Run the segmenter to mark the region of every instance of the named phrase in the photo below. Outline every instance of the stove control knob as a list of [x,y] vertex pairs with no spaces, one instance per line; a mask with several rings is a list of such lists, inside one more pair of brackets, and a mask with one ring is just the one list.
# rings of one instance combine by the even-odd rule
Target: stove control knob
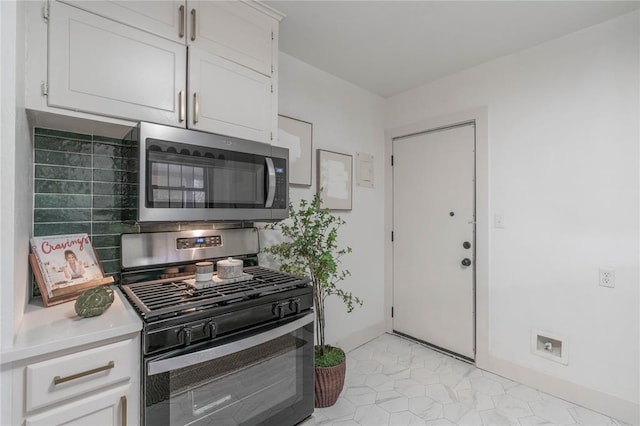
[[192,332],[191,328],[185,327],[183,328],[182,328],[180,332],[179,332],[182,343],[186,346],[190,345],[192,340]]
[[212,338],[216,337],[217,331],[217,327],[214,321],[210,319],[204,326],[204,331],[205,335],[209,337],[209,339],[214,339]]
[[289,310],[298,314],[300,313],[300,308],[301,310],[300,303],[301,303],[300,299],[296,298],[298,299],[293,299],[289,301]]
[[279,317],[280,318],[284,318],[285,313],[284,308],[288,305],[285,303],[278,303],[273,305],[272,312],[274,315]]

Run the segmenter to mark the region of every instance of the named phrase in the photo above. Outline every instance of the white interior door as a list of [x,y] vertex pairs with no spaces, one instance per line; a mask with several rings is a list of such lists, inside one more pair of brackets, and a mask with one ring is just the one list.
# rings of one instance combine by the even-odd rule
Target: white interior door
[[393,308],[393,330],[474,360],[475,320],[474,304],[475,156],[475,129],[473,123],[393,139],[393,146]]

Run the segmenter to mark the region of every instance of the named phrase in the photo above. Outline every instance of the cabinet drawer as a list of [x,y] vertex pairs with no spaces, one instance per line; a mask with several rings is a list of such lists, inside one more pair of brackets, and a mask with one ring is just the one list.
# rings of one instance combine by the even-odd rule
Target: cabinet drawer
[[33,364],[26,367],[26,409],[29,411],[76,396],[119,382],[128,380],[135,372],[132,360],[139,360],[139,349],[134,340],[127,340]]

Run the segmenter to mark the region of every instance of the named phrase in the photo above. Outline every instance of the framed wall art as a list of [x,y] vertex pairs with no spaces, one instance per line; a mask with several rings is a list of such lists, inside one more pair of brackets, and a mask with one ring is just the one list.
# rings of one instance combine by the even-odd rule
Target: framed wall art
[[289,183],[295,185],[311,186],[312,174],[312,123],[282,115],[278,115],[278,134],[277,141],[272,144],[289,149]]
[[319,208],[323,209],[340,210],[352,210],[352,156],[348,155],[324,150],[318,150],[317,153],[318,164],[317,169],[317,183],[322,201]]

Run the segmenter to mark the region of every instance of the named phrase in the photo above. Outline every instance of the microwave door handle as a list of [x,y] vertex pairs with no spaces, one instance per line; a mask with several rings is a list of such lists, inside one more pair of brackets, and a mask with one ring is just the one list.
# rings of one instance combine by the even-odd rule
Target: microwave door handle
[[274,164],[272,158],[267,157],[265,159],[267,167],[268,188],[266,201],[265,204],[265,208],[271,208],[274,200],[276,187],[276,176]]

